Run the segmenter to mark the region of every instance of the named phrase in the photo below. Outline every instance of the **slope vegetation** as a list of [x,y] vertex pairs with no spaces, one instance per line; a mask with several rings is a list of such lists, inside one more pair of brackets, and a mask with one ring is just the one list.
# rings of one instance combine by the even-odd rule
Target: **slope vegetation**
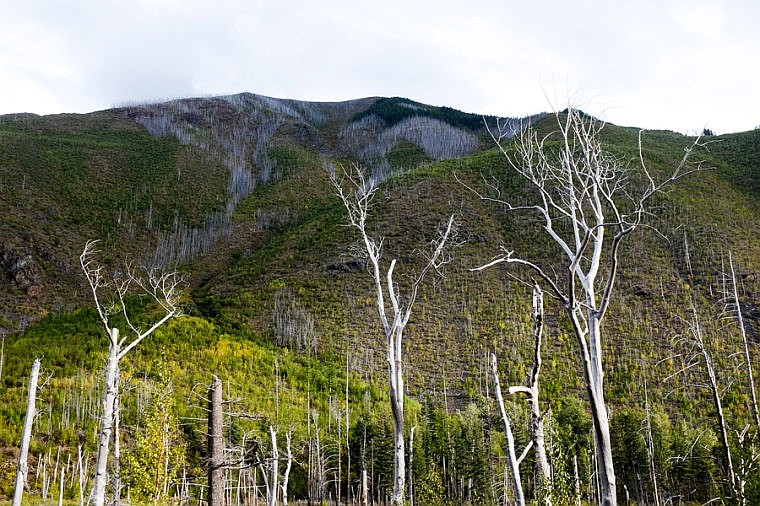
[[[189,280],[185,318],[173,321],[137,349],[125,366],[125,426],[138,424],[145,409],[145,388],[170,385],[177,415],[188,420],[201,415],[198,389],[214,372],[227,381],[241,409],[258,417],[229,429],[234,440],[250,428],[262,442],[268,423],[294,427],[301,441],[311,440],[311,412],[320,413],[326,435],[341,441],[333,417],[345,412],[374,428],[378,444],[389,437],[383,422],[384,353],[373,288],[355,246],[356,240],[324,168],[326,159],[339,165],[359,161],[382,186],[372,212],[371,229],[384,239],[384,261],[398,259],[397,274],[401,292],[440,223],[453,213],[458,223],[457,243],[441,276],[424,285],[406,337],[408,393],[414,399],[409,416],[430,432],[419,458],[434,470],[448,457],[435,451],[434,422],[459,409],[463,446],[470,421],[478,419],[482,454],[497,461],[496,423],[489,409],[488,353],[496,351],[502,362],[504,384],[522,384],[532,367],[529,273],[505,267],[477,273],[470,271],[506,247],[526,258],[551,262],[561,254],[530,216],[505,213],[503,208],[481,201],[459,181],[480,189],[484,180],[496,181],[506,198],[528,202],[532,191],[510,171],[502,154],[488,145],[486,133],[473,116],[402,99],[366,99],[337,103],[305,103],[246,94],[206,99],[188,99],[81,115],[0,119],[0,206],[5,219],[0,225],[0,251],[5,282],[0,291],[0,315],[6,332],[5,365],[0,382],[2,401],[0,443],[13,448],[20,432],[25,376],[34,356],[42,356],[51,378],[45,398],[49,417],[39,422],[39,458],[57,443],[74,450],[81,430],[89,450],[105,348],[95,312],[89,306],[77,258],[86,239],[102,238],[103,259],[114,268],[124,259],[185,272]],[[645,383],[669,434],[710,432],[713,424],[706,392],[691,387],[700,379],[698,369],[683,375],[679,340],[694,305],[711,321],[711,345],[725,380],[738,366],[738,338],[732,318],[723,319],[726,256],[731,252],[741,280],[742,310],[757,345],[760,254],[760,131],[713,137],[691,157],[704,168],[658,197],[646,224],[626,245],[617,297],[605,324],[608,395],[615,423],[639,423]],[[561,423],[584,393],[569,326],[559,305],[548,299],[543,396]],[[703,454],[689,461],[689,470],[671,467],[679,442],[673,439],[661,455],[673,493],[690,487],[695,499],[706,500],[720,487],[714,479],[700,483],[699,472],[720,475]],[[654,174],[664,174],[680,161],[692,139],[670,132],[644,132],[642,156]],[[601,138],[608,150],[635,169],[638,163],[638,131],[607,124]],[[201,466],[203,424],[182,428],[190,465]],[[744,379],[737,379],[725,396],[732,417],[738,419],[748,410]],[[633,490],[641,470],[621,464],[620,478]],[[429,497],[472,493],[442,484]],[[546,133],[553,128],[553,118],[525,118]],[[484,474],[463,465],[456,480]],[[590,446],[579,421],[577,450]],[[345,387],[352,407],[336,404]],[[136,297],[135,312],[152,310]],[[637,447],[621,435],[620,447]],[[477,482],[475,490],[495,490]]]

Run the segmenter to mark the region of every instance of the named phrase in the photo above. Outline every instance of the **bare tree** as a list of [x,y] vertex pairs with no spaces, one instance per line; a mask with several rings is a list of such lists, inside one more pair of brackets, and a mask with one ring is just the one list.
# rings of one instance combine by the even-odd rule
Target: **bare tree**
[[750,424],[748,423],[742,431],[736,430],[739,447],[743,449],[745,454],[741,454],[736,479],[736,489],[740,499],[746,503],[745,488],[747,476],[757,471],[757,465],[760,460],[760,452],[757,448],[756,442],[760,432],[760,410],[759,410],[748,337],[740,300],[737,280],[731,252],[729,252],[729,265],[731,277],[731,285],[727,296],[728,300],[727,307],[728,312],[735,312],[735,316],[740,332],[742,340],[743,356],[746,368],[755,431],[749,432]]
[[523,393],[527,396],[531,414],[531,437],[535,454],[535,476],[537,487],[537,491],[540,501],[547,506],[551,506],[551,482],[550,471],[545,444],[544,429],[544,417],[541,411],[539,401],[539,377],[542,363],[541,354],[544,321],[543,292],[538,284],[534,282],[533,289],[532,309],[534,346],[534,362],[529,386],[513,386],[509,388],[509,394]]
[[269,427],[269,432],[271,437],[272,447],[271,469],[270,467],[271,476],[268,487],[267,506],[276,506],[277,502],[279,486],[278,487],[279,471],[279,454],[277,440],[277,433],[271,424]]
[[29,447],[36,409],[36,396],[41,360],[38,358],[34,360],[30,375],[28,393],[27,406],[18,461],[14,492],[12,506],[21,506],[24,488],[27,484],[27,476],[28,472],[27,461]]
[[208,502],[210,506],[223,506],[225,489],[224,478],[224,467],[225,463],[223,427],[223,386],[221,380],[214,374],[208,390],[209,406],[208,429],[208,483],[209,493]]
[[[100,423],[96,471],[90,499],[95,506],[103,506],[105,499],[109,445],[113,430],[115,405],[118,397],[119,363],[124,356],[159,327],[171,318],[181,316],[182,312],[178,304],[184,282],[178,272],[160,273],[153,270],[147,270],[145,278],[141,277],[129,264],[124,275],[117,276],[110,282],[105,280],[102,266],[96,263],[95,258],[97,241],[88,241],[80,257],[80,263],[91,290],[96,308],[109,340]],[[164,313],[145,330],[139,328],[130,317],[125,298],[135,287],[153,300]],[[110,324],[110,317],[120,313],[130,333],[130,337],[120,337],[119,328]],[[102,292],[108,288],[112,289],[108,303],[102,299]]]
[[743,351],[745,365],[747,369],[747,375],[751,399],[752,410],[756,431],[760,432],[760,413],[754,379],[753,370],[746,327],[739,299],[739,295],[736,276],[731,252],[729,252],[729,265],[731,277],[731,285],[729,289],[727,309],[734,312],[742,339]]
[[640,188],[635,188],[635,174],[617,158],[602,149],[598,135],[603,124],[574,108],[555,114],[558,131],[542,138],[531,127],[517,137],[515,154],[510,153],[502,140],[508,138],[508,132],[496,131],[491,134],[512,168],[534,191],[535,203],[515,206],[502,195],[497,184],[488,184],[494,192],[487,195],[474,190],[481,199],[498,203],[511,212],[520,211],[536,214],[549,237],[562,251],[566,277],[555,275],[553,267],[513,255],[514,251],[503,248],[503,253],[475,270],[482,270],[501,263],[512,263],[524,266],[536,272],[549,286],[553,295],[561,301],[570,319],[580,350],[586,387],[590,400],[601,492],[601,504],[616,505],[616,484],[609,430],[609,419],[604,396],[601,325],[613,296],[617,273],[620,266],[618,255],[623,240],[642,223],[650,199],[676,180],[698,169],[687,166],[688,156],[698,144],[699,137],[687,148],[681,161],[665,179],[657,183],[644,161],[641,133],[639,137]]
[[685,370],[697,364],[701,361],[704,366],[704,371],[707,375],[708,383],[716,413],[720,434],[721,445],[723,453],[726,479],[734,499],[741,504],[745,504],[744,499],[741,495],[737,486],[737,481],[729,439],[729,430],[721,399],[721,389],[719,385],[711,354],[706,345],[702,326],[695,306],[692,304],[692,320],[689,325],[690,334],[683,339],[690,349],[686,356],[691,358],[689,365],[682,370]]
[[282,500],[283,506],[288,506],[288,490],[289,478],[292,467],[293,459],[294,461],[291,447],[293,431],[291,427],[286,433],[286,454],[287,458],[285,471],[283,475],[281,487],[282,493]]
[[424,254],[426,262],[422,270],[412,278],[408,295],[403,299],[393,277],[396,259],[392,259],[387,269],[381,264],[383,239],[374,239],[366,227],[373,198],[378,188],[365,175],[357,165],[352,165],[350,170],[344,169],[339,177],[333,168],[330,175],[333,184],[348,213],[349,225],[359,230],[362,254],[366,256],[369,272],[375,284],[377,310],[382,324],[385,338],[389,377],[389,395],[394,426],[394,484],[391,502],[394,506],[404,505],[405,499],[405,481],[404,390],[402,346],[404,333],[417,297],[419,287],[429,270],[438,270],[446,260],[443,254],[454,227],[454,215],[450,217],[446,225],[439,230],[438,237],[430,243],[430,251]]
[[660,506],[660,502],[656,469],[655,460],[655,454],[654,441],[652,431],[651,414],[646,379],[644,379],[644,394],[645,402],[646,424],[646,443],[649,462],[649,469],[652,482],[654,506]]
[[526,503],[522,487],[521,476],[519,466],[533,445],[533,440],[528,444],[523,451],[520,457],[517,456],[515,449],[515,443],[513,434],[511,421],[506,411],[503,399],[499,378],[496,356],[492,353],[491,357],[492,371],[494,382],[494,388],[495,394],[502,419],[504,425],[507,448],[507,463],[515,495],[515,504],[518,506],[525,506]]

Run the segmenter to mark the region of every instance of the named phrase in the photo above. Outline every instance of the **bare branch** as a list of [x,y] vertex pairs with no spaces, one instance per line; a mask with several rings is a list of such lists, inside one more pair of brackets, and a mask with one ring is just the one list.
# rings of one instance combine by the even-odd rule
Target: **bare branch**
[[[538,214],[547,235],[564,253],[562,277],[551,275],[551,269],[533,260],[514,256],[514,252],[503,247],[503,254],[472,270],[479,271],[501,263],[511,263],[528,267],[547,283],[554,294],[562,302],[571,321],[579,346],[586,386],[591,403],[602,502],[616,503],[616,487],[609,427],[609,418],[604,399],[601,323],[610,305],[620,265],[619,252],[623,240],[641,224],[651,198],[682,177],[701,169],[701,164],[690,170],[690,154],[700,143],[698,138],[687,148],[681,161],[665,179],[658,182],[645,163],[642,136],[639,132],[639,163],[645,182],[644,188],[636,187],[632,169],[621,158],[604,151],[599,140],[599,134],[605,124],[569,106],[565,111],[555,113],[557,129],[542,138],[529,127],[507,147],[503,142],[505,136],[499,132],[489,131],[492,138],[505,157],[508,165],[532,190],[533,204],[512,205],[495,183],[486,180],[487,196],[463,183],[482,200],[499,203],[509,212],[521,211]],[[601,292],[596,286],[601,278],[603,285]]]

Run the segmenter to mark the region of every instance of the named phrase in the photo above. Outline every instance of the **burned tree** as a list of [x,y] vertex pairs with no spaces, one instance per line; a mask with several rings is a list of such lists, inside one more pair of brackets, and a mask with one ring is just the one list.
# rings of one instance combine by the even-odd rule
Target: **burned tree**
[[[91,497],[92,503],[96,506],[102,506],[105,502],[105,495],[110,441],[114,427],[114,414],[118,400],[119,382],[119,363],[124,356],[169,319],[180,316],[182,312],[179,306],[179,300],[184,283],[178,272],[160,273],[146,268],[145,276],[141,276],[131,265],[127,265],[124,274],[116,275],[109,282],[105,279],[102,266],[95,261],[97,241],[90,241],[85,246],[80,258],[80,263],[92,293],[95,306],[108,338],[108,351],[105,374],[96,463],[96,470]],[[162,314],[145,329],[141,329],[130,317],[125,299],[135,287],[140,293],[148,296],[160,309]],[[127,328],[127,337],[121,337],[119,328],[111,324],[111,316],[120,315]],[[109,291],[109,299],[104,301],[103,296],[104,291]]]
[[454,227],[453,214],[440,230],[438,236],[430,243],[431,249],[425,256],[425,264],[421,271],[412,278],[407,296],[403,298],[393,276],[397,261],[393,258],[387,268],[381,262],[383,239],[372,238],[367,224],[373,199],[378,188],[357,165],[352,165],[350,169],[344,170],[339,174],[331,167],[331,179],[336,191],[347,211],[350,225],[358,230],[360,236],[361,250],[367,261],[368,269],[374,283],[377,309],[384,333],[389,376],[389,395],[394,426],[394,484],[391,502],[394,506],[402,506],[405,501],[405,482],[406,474],[404,428],[404,383],[402,347],[404,333],[417,297],[419,288],[429,270],[437,271],[445,261],[444,249],[449,243]]
[[532,127],[527,129],[516,139],[514,152],[504,142],[512,131],[494,131],[492,136],[506,158],[508,165],[531,190],[533,203],[515,204],[502,194],[497,183],[490,184],[487,192],[472,190],[483,200],[497,203],[510,212],[525,212],[537,217],[549,238],[562,252],[562,268],[521,257],[505,247],[500,255],[474,270],[482,270],[501,263],[516,264],[531,270],[547,283],[553,296],[561,302],[570,321],[579,347],[586,388],[590,400],[602,504],[613,505],[617,503],[608,414],[604,394],[601,326],[613,296],[618,270],[622,267],[619,257],[621,243],[640,225],[648,209],[648,202],[670,184],[699,168],[690,168],[687,163],[690,154],[698,144],[699,137],[687,148],[681,162],[658,183],[644,161],[642,139],[639,134],[639,170],[635,171],[602,148],[599,137],[603,124],[577,109],[569,108],[555,115],[557,130],[542,138]]

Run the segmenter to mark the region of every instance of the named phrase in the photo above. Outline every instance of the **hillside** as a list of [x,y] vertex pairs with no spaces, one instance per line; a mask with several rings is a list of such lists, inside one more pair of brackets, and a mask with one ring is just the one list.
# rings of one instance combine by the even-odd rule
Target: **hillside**
[[[410,273],[421,267],[418,254],[434,237],[436,226],[453,213],[458,224],[457,243],[441,277],[424,284],[406,335],[407,393],[413,401],[408,418],[421,424],[420,474],[443,464],[453,444],[478,448],[479,466],[497,466],[502,453],[498,422],[491,411],[488,354],[495,350],[502,361],[502,384],[523,383],[531,368],[530,297],[526,271],[504,267],[477,273],[470,269],[489,261],[503,244],[526,258],[551,262],[561,254],[532,220],[481,201],[457,179],[480,188],[484,177],[494,177],[506,195],[527,199],[531,191],[514,175],[482,126],[482,117],[400,99],[371,98],[338,103],[308,103],[245,94],[205,99],[187,99],[79,115],[0,118],[0,205],[5,219],[0,225],[0,257],[5,280],[0,291],[0,315],[7,334],[0,395],[3,399],[1,445],[14,448],[20,430],[25,382],[32,359],[40,355],[50,378],[44,397],[48,412],[38,423],[37,459],[57,445],[76,451],[77,431],[84,431],[90,449],[105,346],[77,259],[86,240],[101,239],[102,259],[111,270],[126,261],[179,270],[187,276],[186,317],[171,322],[137,348],[124,367],[126,428],[138,425],[147,408],[146,398],[170,384],[174,412],[180,419],[200,416],[198,389],[215,373],[230,384],[230,396],[239,398],[240,410],[256,414],[258,422],[235,421],[232,440],[249,430],[264,445],[267,422],[292,427],[300,441],[311,441],[310,412],[320,413],[325,437],[342,438],[335,420],[350,412],[353,452],[364,427],[370,427],[378,444],[388,439],[384,352],[371,282],[360,259],[351,254],[356,237],[323,167],[326,159],[345,165],[357,160],[382,184],[369,227],[384,238],[384,261],[397,258],[401,289]],[[737,421],[746,411],[746,388],[736,369],[737,331],[720,318],[724,280],[720,274],[730,251],[741,280],[743,310],[757,345],[760,293],[757,274],[760,264],[760,130],[711,138],[692,158],[706,169],[679,181],[658,198],[646,223],[625,244],[617,296],[604,327],[608,397],[621,448],[642,452],[637,438],[623,431],[641,422],[644,382],[659,417],[662,477],[671,493],[705,501],[720,488],[718,467],[708,458],[716,442],[678,468],[672,462],[690,443],[689,436],[713,430],[707,391],[691,388],[696,372],[663,382],[681,368],[677,336],[684,333],[693,302],[713,323],[715,356],[726,383],[737,374],[725,402]],[[556,416],[556,437],[586,465],[590,443],[576,399],[585,397],[575,344],[560,305],[548,298],[542,394]],[[457,469],[440,472],[441,485],[423,493],[490,505],[495,483],[463,484],[484,469],[462,461]],[[644,132],[643,157],[656,175],[676,165],[693,139],[670,132]],[[607,150],[636,166],[638,130],[606,125],[601,138]],[[202,423],[182,428],[190,474],[201,475]],[[621,482],[644,491],[642,468],[620,466]],[[516,129],[528,123],[548,133],[555,118],[538,116],[509,121]],[[436,423],[448,424],[449,443],[436,439]],[[7,491],[11,457],[3,457],[2,485]],[[150,316],[151,308],[135,298],[135,310]],[[558,475],[567,471],[567,461],[557,457]],[[134,444],[138,431],[128,430],[127,445]],[[311,476],[305,463],[296,482]],[[387,473],[375,486],[387,490]],[[351,405],[340,407],[344,388]],[[568,443],[568,426],[579,440]],[[525,416],[515,400],[510,409]]]

